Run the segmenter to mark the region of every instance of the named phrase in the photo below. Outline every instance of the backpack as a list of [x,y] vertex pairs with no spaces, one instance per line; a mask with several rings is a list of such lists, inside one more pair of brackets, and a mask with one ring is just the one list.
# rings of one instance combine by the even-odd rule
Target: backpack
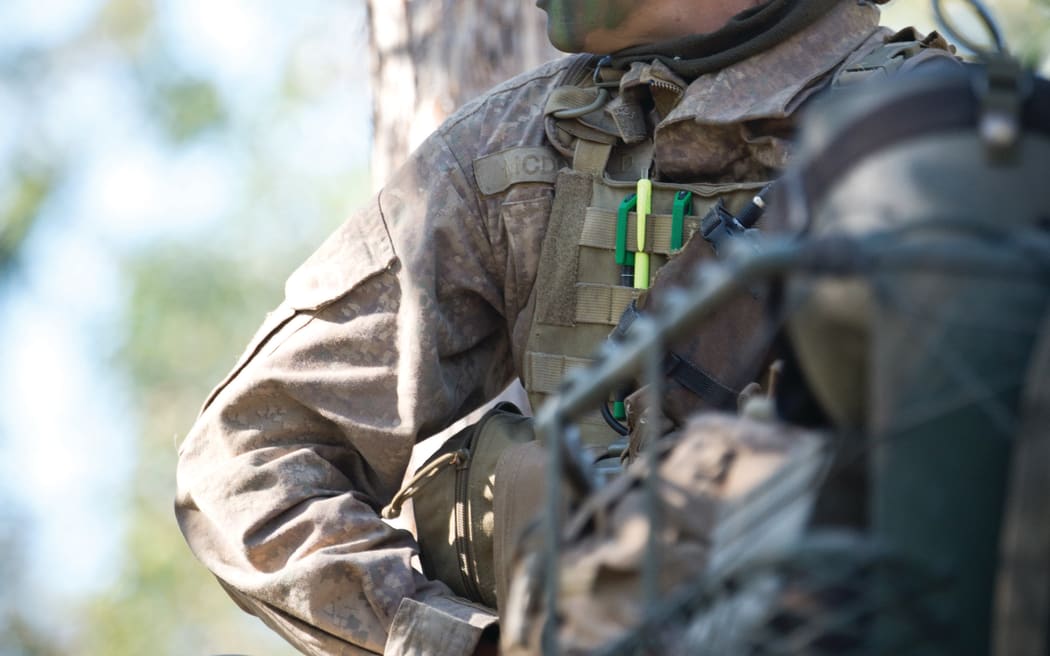
[[[587,605],[564,597],[578,577],[581,556],[606,553],[631,566],[602,570],[626,592],[606,602],[619,621],[589,628],[615,636],[599,652],[624,654],[640,648],[663,653],[878,653],[981,654],[1045,653],[1050,602],[1050,523],[1045,504],[1050,484],[1050,194],[1050,85],[1004,57],[978,65],[925,66],[892,78],[829,94],[804,115],[796,159],[775,188],[767,210],[798,231],[798,239],[775,241],[701,269],[696,289],[678,294],[654,315],[650,324],[565,387],[561,411],[618,383],[628,359],[642,368],[646,341],[687,333],[690,323],[715,311],[725,290],[772,278],[781,281],[780,309],[792,358],[775,400],[784,432],[794,423],[825,423],[829,472],[813,477],[818,497],[804,530],[762,545],[783,487],[773,484],[793,469],[780,467],[749,489],[758,493],[723,500],[712,489],[735,460],[717,458],[704,468],[683,457],[690,445],[711,445],[711,421],[691,421],[675,442],[656,442],[622,485],[596,494],[608,518],[587,503],[560,551],[522,555],[505,624],[504,646],[527,643],[530,632],[522,616],[537,612],[537,599],[556,600],[561,640],[596,639],[575,609]],[[654,557],[673,558],[687,529],[698,550],[673,576],[649,565]],[[553,596],[528,587],[527,572],[548,571],[557,556],[563,593]],[[628,506],[644,511],[643,535],[619,536],[616,509]],[[699,531],[680,504],[648,505],[673,492],[677,499],[698,499],[708,520]],[[729,521],[750,553],[739,558],[717,547]],[[557,428],[566,416],[540,413],[539,430]],[[676,472],[654,478],[655,462]],[[751,425],[746,417],[733,429],[743,435]],[[794,489],[784,508],[803,492]]]
[[[941,592],[926,591],[948,634],[937,642],[948,653],[988,653],[994,633],[998,648],[1010,653],[1033,632],[1044,640],[1050,582],[1050,540],[1043,536],[1050,517],[1032,518],[1033,504],[1050,491],[1046,482],[1034,485],[1031,470],[1050,464],[1042,452],[1050,425],[1045,421],[1050,370],[1046,358],[1050,287],[1050,85],[1003,56],[979,65],[922,68],[889,84],[872,84],[817,106],[804,123],[797,164],[781,186],[776,204],[812,240],[843,241],[838,265],[860,264],[853,276],[816,279],[793,275],[786,286],[785,303],[793,308],[787,331],[805,381],[839,433],[860,436],[861,444],[841,450],[865,462],[859,517],[869,539],[941,580]],[[912,625],[910,639],[928,638],[929,626]],[[882,640],[898,629],[876,630]]]

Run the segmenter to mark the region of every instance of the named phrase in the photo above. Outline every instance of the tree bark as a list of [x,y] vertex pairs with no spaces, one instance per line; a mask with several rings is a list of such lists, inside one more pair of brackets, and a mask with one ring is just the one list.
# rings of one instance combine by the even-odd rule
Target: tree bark
[[544,14],[529,2],[522,0],[367,0],[370,29],[371,71],[373,106],[372,182],[375,189],[380,188],[391,173],[417,145],[439,126],[456,108],[500,82],[558,56],[558,52],[547,42]]

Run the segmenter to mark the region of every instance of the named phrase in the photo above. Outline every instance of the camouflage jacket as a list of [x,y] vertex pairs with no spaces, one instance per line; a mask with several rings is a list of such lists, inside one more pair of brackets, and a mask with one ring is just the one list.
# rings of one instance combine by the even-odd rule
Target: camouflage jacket
[[[552,203],[554,174],[485,194],[475,178],[474,162],[512,148],[550,148],[542,115],[545,102],[575,57],[566,57],[504,83],[460,110],[427,140],[375,198],[343,224],[287,281],[285,300],[268,317],[229,376],[215,389],[179,451],[176,516],[191,548],[237,602],[307,654],[470,654],[494,614],[454,595],[442,583],[427,581],[413,565],[417,547],[410,533],[390,527],[376,513],[398,490],[414,445],[499,392],[517,374],[529,324],[538,260]],[[784,126],[801,103],[842,68],[888,38],[872,5],[848,2],[778,47],[693,81],[681,102],[657,126],[654,139],[657,169],[680,180],[700,181],[747,176],[753,167],[780,169],[788,153]],[[556,150],[549,150],[555,164],[564,164]]]

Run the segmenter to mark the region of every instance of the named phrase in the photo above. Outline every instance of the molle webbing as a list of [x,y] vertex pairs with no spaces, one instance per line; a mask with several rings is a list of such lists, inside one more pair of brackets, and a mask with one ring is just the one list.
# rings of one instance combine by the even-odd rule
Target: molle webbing
[[547,395],[556,393],[565,375],[576,369],[585,367],[593,361],[587,358],[580,358],[548,353],[528,353],[528,366],[530,370],[531,391]]
[[620,316],[633,300],[637,299],[641,290],[622,286],[614,286],[581,282],[575,286],[576,304],[575,319],[576,323],[602,324],[612,327],[617,325]]
[[[539,407],[546,396],[556,392],[566,372],[589,364],[596,348],[606,339],[625,309],[641,292],[625,285],[615,256],[620,204],[635,190],[635,178],[649,174],[653,157],[653,141],[625,131],[611,107],[625,95],[616,96],[601,109],[589,109],[608,95],[591,81],[598,58],[580,56],[566,72],[562,81],[564,88],[552,94],[545,108],[547,134],[553,147],[572,162],[572,170],[563,170],[557,175],[554,201],[534,289],[534,311],[523,362],[523,379],[534,409]],[[645,48],[645,52],[630,50],[615,54],[609,68],[627,71],[633,61],[651,64],[655,58],[688,80],[748,56],[751,48],[767,49],[823,16],[838,0],[774,0],[738,16],[720,33]],[[672,245],[674,196],[679,189],[692,192],[692,211],[681,223],[681,243],[687,242],[699,228],[699,221],[719,198],[736,215],[768,181],[742,183],[673,185],[654,182],[652,210],[647,220],[644,251],[650,255],[650,278],[676,252]],[[836,74],[831,86],[845,86],[875,74],[892,71],[915,52],[936,44],[929,39],[914,42],[902,33],[891,43],[882,43],[856,58]],[[596,445],[610,442],[615,436],[596,411],[581,421],[583,441]],[[632,211],[627,218],[626,251],[637,252],[636,216]],[[717,389],[693,375],[687,388]],[[498,166],[490,177],[501,185],[507,177]],[[500,164],[507,171],[516,167]]]
[[[593,207],[588,207],[585,212],[584,223],[579,245],[610,250],[615,247],[617,211]],[[672,253],[671,242],[672,214],[649,214],[646,224],[645,252],[653,254],[668,255]],[[627,225],[627,248],[631,251],[637,251],[637,212],[630,212]],[[684,222],[684,238],[686,242],[700,226],[700,217],[694,215],[686,218]]]
[[[594,351],[608,336],[629,304],[639,296],[641,290],[621,285],[621,268],[615,260],[618,207],[636,189],[633,182],[612,181],[602,176],[577,170],[564,170],[559,173],[551,216],[541,253],[535,289],[535,308],[524,360],[524,382],[534,408],[538,408],[546,396],[557,392],[566,372],[591,364]],[[738,212],[766,182],[721,184],[673,185],[657,182],[653,186],[652,214],[648,218],[644,251],[652,257],[651,277],[676,251],[671,247],[674,199],[679,190],[692,191],[692,212],[681,221],[684,241],[699,230],[699,219],[719,199]],[[599,447],[619,438],[601,419],[598,410],[580,420],[583,442]],[[627,250],[637,251],[635,212],[628,215]]]

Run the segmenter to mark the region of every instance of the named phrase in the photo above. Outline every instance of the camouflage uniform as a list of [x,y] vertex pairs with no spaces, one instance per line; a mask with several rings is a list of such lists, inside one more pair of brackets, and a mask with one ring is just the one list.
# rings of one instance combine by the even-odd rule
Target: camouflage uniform
[[[397,653],[470,654],[485,627],[497,621],[491,611],[451,595],[445,584],[428,581],[411,566],[417,546],[409,533],[391,528],[376,516],[401,484],[413,445],[498,393],[519,371],[534,300],[538,261],[552,202],[554,174],[562,161],[545,136],[543,107],[573,56],[508,81],[457,112],[415,152],[378,197],[343,224],[287,282],[285,300],[267,319],[228,378],[214,391],[180,450],[176,515],[191,548],[244,610],[256,615],[305,654]],[[848,2],[775,48],[693,81],[683,100],[656,128],[654,157],[659,171],[678,180],[728,180],[784,166],[790,114],[837,69],[887,38],[874,7]],[[544,148],[546,153],[504,190],[485,195],[478,187],[473,166],[478,159],[513,148]]]

